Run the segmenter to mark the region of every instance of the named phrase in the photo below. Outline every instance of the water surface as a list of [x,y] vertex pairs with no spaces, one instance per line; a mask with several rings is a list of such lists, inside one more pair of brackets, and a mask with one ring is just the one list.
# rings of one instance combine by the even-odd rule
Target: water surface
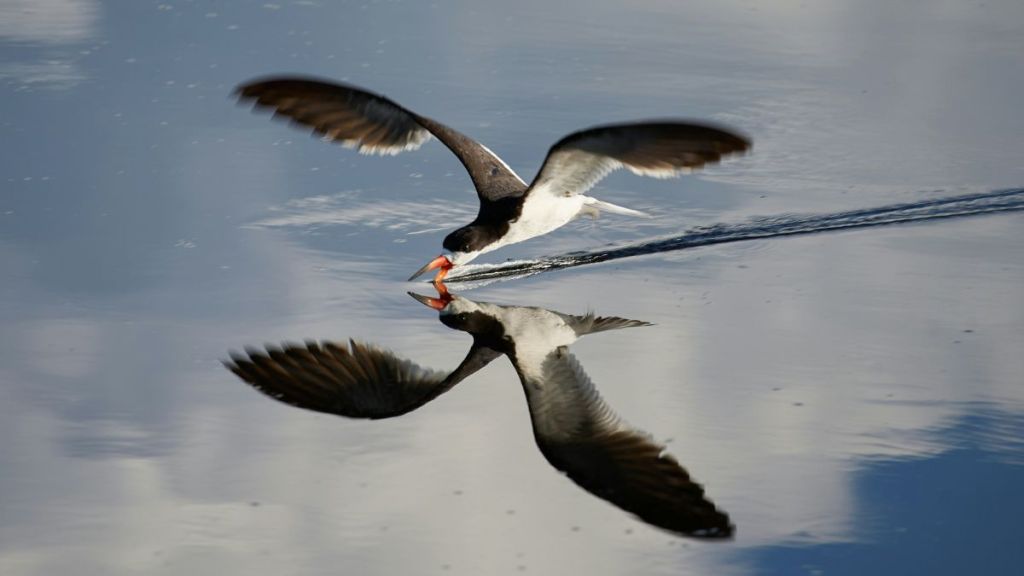
[[492,8],[469,2],[108,3],[68,0],[0,5],[0,88],[7,113],[1,117],[0,286],[0,569],[4,574],[357,573],[644,573],[1013,573],[1024,560],[1016,541],[1023,457],[1024,217],[1016,211],[655,251],[473,288],[466,295],[494,303],[639,319],[655,326],[597,334],[573,345],[573,352],[615,412],[665,445],[737,526],[734,540],[706,543],[658,530],[580,489],[549,466],[534,443],[523,391],[508,360],[497,360],[440,398],[398,420],[356,421],[290,408],[254,392],[220,365],[231,349],[290,340],[360,338],[435,369],[452,370],[470,341],[407,296],[404,278],[438,252],[444,233],[473,216],[472,187],[454,157],[437,143],[398,157],[365,157],[326,144],[234,104],[229,92],[250,77],[286,72],[332,77],[370,88],[477,137],[529,179],[551,142],[588,125],[648,117],[704,118],[736,126],[754,138],[753,154],[674,181],[613,174],[593,195],[656,215],[650,221],[604,216],[480,258],[490,265],[681,237],[704,225],[742,226],[763,218],[838,214],[1018,189],[1024,184],[1019,101],[1024,75],[1024,10],[1019,3],[755,2],[524,3]]

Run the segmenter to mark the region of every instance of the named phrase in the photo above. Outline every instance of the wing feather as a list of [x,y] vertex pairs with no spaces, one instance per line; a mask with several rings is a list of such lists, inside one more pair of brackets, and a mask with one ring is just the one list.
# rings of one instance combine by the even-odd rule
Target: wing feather
[[558,313],[557,314],[574,330],[578,337],[594,333],[625,328],[652,326],[652,323],[644,321],[615,317],[596,316],[593,312],[589,312],[582,316]]
[[[416,121],[415,116],[385,97],[352,87],[301,78],[273,78],[250,82],[239,87],[236,93],[242,101],[253,100],[258,107],[272,108],[276,116],[283,116],[298,124],[308,126],[328,139],[369,154],[396,154],[402,151],[419,147],[430,138],[430,132]],[[383,137],[376,135],[377,129],[383,129]]]
[[255,80],[242,85],[235,91],[241,101],[254,101],[256,106],[274,109],[274,116],[286,117],[296,124],[309,127],[325,139],[357,150],[361,153],[391,155],[418,148],[432,136],[436,137],[454,153],[466,168],[481,200],[495,200],[524,193],[527,187],[523,180],[496,155],[480,143],[439,122],[416,114],[385,97],[350,85],[299,77],[277,77]]
[[308,342],[301,344],[268,345],[263,349],[247,348],[245,353],[232,353],[225,366],[243,380],[261,392],[284,403],[310,410],[353,418],[379,419],[397,416],[414,410],[437,397],[500,355],[493,350],[474,344],[461,364],[451,374],[426,369],[383,348],[353,340],[347,346],[331,342]]
[[583,194],[611,172],[624,167],[637,175],[665,178],[676,176],[718,161],[728,155],[745,152],[750,146],[750,140],[732,130],[707,124],[671,121],[662,121],[601,126],[574,133],[562,139],[551,148],[541,169],[531,185],[528,193],[545,193],[557,196]]
[[577,360],[564,347],[547,354],[538,370],[533,367],[521,366],[522,359],[513,359],[526,392],[536,443],[548,461],[584,489],[658,527],[687,536],[705,538],[729,538],[735,530],[727,515],[705,496],[703,487],[693,480],[675,458],[666,453],[665,446],[656,442],[646,433],[627,424],[603,400]]

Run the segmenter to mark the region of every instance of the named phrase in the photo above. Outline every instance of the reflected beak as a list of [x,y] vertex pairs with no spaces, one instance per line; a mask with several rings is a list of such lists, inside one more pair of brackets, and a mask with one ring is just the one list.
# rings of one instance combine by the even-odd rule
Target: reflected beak
[[439,291],[439,298],[434,298],[421,295],[412,292],[408,292],[409,295],[421,303],[440,312],[442,310],[446,307],[448,303],[452,301],[453,297],[445,289],[443,292]]
[[444,255],[440,255],[421,268],[411,276],[408,280],[411,281],[431,270],[437,268],[441,268],[433,280],[435,284],[441,282],[453,265],[449,259]]

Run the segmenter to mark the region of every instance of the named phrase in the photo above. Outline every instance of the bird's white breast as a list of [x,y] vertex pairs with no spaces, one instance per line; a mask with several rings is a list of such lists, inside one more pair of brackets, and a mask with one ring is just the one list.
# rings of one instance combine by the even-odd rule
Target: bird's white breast
[[527,196],[518,219],[510,223],[509,230],[503,238],[494,244],[494,248],[522,241],[548,233],[562,226],[577,216],[585,200],[582,195],[558,196],[545,193],[538,193]]
[[572,344],[578,337],[575,331],[559,316],[543,309],[533,308],[514,308],[504,310],[499,319],[504,328],[506,334],[514,343],[519,366],[525,375],[540,379],[541,369],[544,359],[555,349]]

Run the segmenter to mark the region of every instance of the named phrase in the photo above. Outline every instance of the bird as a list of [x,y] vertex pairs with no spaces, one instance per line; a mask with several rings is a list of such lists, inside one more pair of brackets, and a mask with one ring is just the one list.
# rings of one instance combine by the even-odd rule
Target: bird
[[487,146],[437,121],[411,111],[384,96],[351,85],[309,77],[280,76],[260,78],[241,84],[235,92],[241,102],[252,102],[255,108],[266,108],[300,126],[311,128],[325,140],[341,144],[365,154],[391,155],[418,148],[434,136],[450,149],[465,167],[478,195],[479,209],[475,220],[449,233],[442,242],[445,251],[411,275],[410,281],[436,268],[435,283],[440,283],[452,268],[467,263],[482,254],[553,231],[581,215],[596,217],[602,212],[638,216],[647,214],[584,195],[609,173],[622,167],[638,175],[667,178],[694,170],[730,155],[744,153],[752,146],[750,138],[733,129],[705,122],[672,119],[601,125],[572,133],[553,144],[535,178],[528,184]]
[[352,339],[348,344],[329,341],[246,349],[245,353],[232,353],[225,366],[249,385],[278,401],[305,409],[357,419],[393,418],[418,409],[501,356],[508,356],[525,392],[535,441],[545,459],[584,490],[640,518],[644,522],[679,535],[705,539],[731,538],[735,529],[728,516],[705,496],[704,490],[660,443],[653,440],[649,434],[626,423],[603,399],[577,359],[568,350],[569,345],[587,334],[650,325],[646,322],[615,317],[565,314],[541,308],[479,302],[445,291],[437,299],[409,292],[414,299],[438,311],[440,321],[451,328],[469,333],[474,339],[463,361],[451,373],[427,369],[384,348]]

